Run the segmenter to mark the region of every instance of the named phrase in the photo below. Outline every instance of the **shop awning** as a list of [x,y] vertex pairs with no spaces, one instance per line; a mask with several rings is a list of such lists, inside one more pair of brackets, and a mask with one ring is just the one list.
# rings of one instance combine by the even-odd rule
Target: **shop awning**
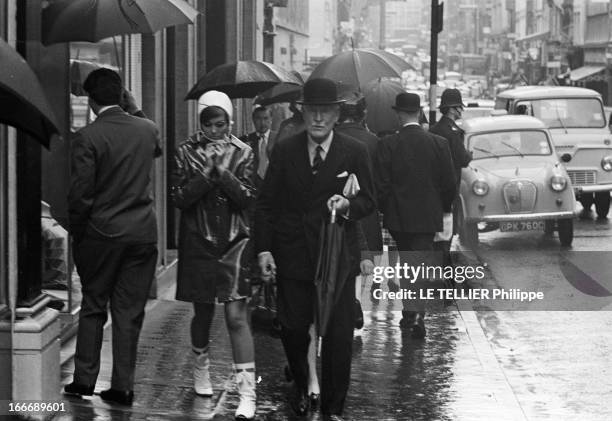
[[570,75],[570,81],[578,81],[598,73],[603,71],[605,68],[605,66],[583,66],[576,69],[571,70]]

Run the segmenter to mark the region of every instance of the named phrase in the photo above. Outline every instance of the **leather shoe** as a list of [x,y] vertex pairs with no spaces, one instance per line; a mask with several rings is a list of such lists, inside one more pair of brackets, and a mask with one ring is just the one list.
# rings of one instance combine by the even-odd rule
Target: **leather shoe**
[[411,337],[414,339],[424,339],[426,335],[426,331],[423,317],[422,316],[418,316],[415,320],[413,325],[411,327]]
[[100,392],[100,396],[102,400],[109,402],[113,402],[122,405],[131,406],[133,402],[134,395],[133,391],[125,391],[113,389],[112,388],[107,390]]
[[400,328],[405,329],[411,329],[415,322],[416,318],[416,312],[410,311],[402,311],[402,319],[401,319],[399,324]]
[[326,414],[323,416],[323,420],[326,421],[345,421],[346,419],[339,415],[335,414]]
[[309,408],[310,401],[307,392],[300,390],[296,390],[294,396],[291,398],[289,403],[296,415],[301,416],[307,415]]
[[320,403],[320,394],[315,393],[311,393],[309,397],[310,403],[310,407],[312,410],[316,410],[318,407]]
[[64,387],[64,393],[72,395],[88,396],[92,396],[94,391],[94,386],[88,386],[73,382],[68,384]]

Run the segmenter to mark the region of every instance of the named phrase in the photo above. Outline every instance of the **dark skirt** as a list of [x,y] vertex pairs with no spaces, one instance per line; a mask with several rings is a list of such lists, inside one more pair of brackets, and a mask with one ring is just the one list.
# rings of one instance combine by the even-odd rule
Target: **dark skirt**
[[248,242],[248,237],[244,237],[229,244],[223,251],[215,250],[214,246],[202,242],[196,245],[194,241],[189,241],[189,247],[179,247],[177,274],[177,280],[176,299],[182,301],[202,303],[229,302],[244,299],[250,296],[250,286],[243,265],[243,255]]

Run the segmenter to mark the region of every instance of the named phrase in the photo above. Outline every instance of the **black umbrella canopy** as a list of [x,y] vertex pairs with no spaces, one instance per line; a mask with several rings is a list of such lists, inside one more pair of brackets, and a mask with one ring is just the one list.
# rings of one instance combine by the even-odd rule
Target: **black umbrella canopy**
[[187,95],[185,99],[197,99],[204,93],[211,90],[217,90],[225,93],[231,98],[252,98],[266,90],[280,83],[291,84],[299,86],[303,83],[296,75],[280,67],[270,63],[251,60],[224,64],[216,67],[201,77]]
[[366,102],[368,111],[366,117],[366,121],[369,129],[374,133],[393,132],[399,129],[401,125],[397,114],[392,108],[395,103],[395,99],[398,94],[406,91],[399,82],[393,80],[381,78],[371,81],[364,87],[363,92]]
[[293,83],[280,83],[258,94],[254,101],[254,104],[259,104],[263,106],[284,102],[292,102],[300,98],[302,90],[303,80],[304,82],[302,75],[293,69],[290,73],[300,80],[300,86]]
[[0,39],[0,61],[1,65],[0,78],[0,123],[7,124],[27,133],[35,138],[46,147],[49,147],[50,139],[54,134],[59,134],[58,124],[49,104],[39,81],[33,71],[23,58],[12,48],[4,40]]
[[194,23],[199,12],[188,4],[185,0],[54,0],[42,11],[42,38],[43,44],[47,45],[55,43],[77,41],[94,42],[116,35],[154,33],[166,27]]
[[414,69],[411,65],[398,56],[383,50],[371,49],[354,49],[334,55],[328,58],[319,64],[312,72],[310,79],[319,78],[327,78],[337,82],[355,86],[362,88],[368,82],[375,79],[383,77],[389,77],[400,78],[404,70]]

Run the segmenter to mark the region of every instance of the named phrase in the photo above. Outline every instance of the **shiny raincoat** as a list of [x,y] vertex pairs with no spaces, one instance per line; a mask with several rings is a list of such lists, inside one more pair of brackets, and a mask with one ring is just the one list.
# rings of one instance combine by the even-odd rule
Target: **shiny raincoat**
[[[243,298],[248,295],[248,286],[244,278],[243,261],[247,258],[244,254],[249,238],[248,209],[255,197],[252,181],[254,156],[250,147],[233,136],[229,136],[223,141],[213,141],[205,137],[202,132],[198,132],[177,147],[171,182],[173,203],[181,210],[179,237],[179,253],[176,296],[178,300],[204,303],[225,302]],[[213,143],[221,144],[228,170],[220,174],[214,167],[210,149]],[[207,169],[213,168],[208,175]]]

